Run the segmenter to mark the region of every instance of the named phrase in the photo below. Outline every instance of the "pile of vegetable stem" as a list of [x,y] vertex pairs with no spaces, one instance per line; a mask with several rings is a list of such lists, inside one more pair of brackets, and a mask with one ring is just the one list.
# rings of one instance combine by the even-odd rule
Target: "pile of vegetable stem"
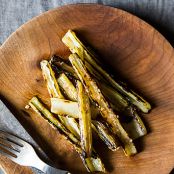
[[85,166],[89,172],[101,171],[105,172],[104,164],[95,150],[92,143],[94,140],[93,135],[95,134],[101,138],[101,139],[111,151],[115,151],[121,147],[123,150],[126,156],[131,156],[137,153],[133,140],[138,138],[147,134],[146,128],[138,113],[141,112],[148,113],[151,108],[150,104],[125,84],[113,79],[113,77],[107,73],[91,50],[84,46],[73,31],[69,30],[62,39],[63,43],[69,48],[72,53],[69,57],[69,61],[66,61],[58,57],[54,56],[50,61],[44,60],[41,61],[41,69],[50,97],[51,108],[49,109],[35,96],[30,100],[28,104],[37,114],[45,119],[65,137],[72,144],[74,148],[79,154]]

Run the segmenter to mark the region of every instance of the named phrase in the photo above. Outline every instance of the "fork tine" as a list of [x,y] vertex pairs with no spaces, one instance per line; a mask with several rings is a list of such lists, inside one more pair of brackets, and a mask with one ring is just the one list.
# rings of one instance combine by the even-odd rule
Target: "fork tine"
[[15,161],[17,157],[15,154],[9,151],[5,148],[0,145],[0,154],[1,154],[6,157],[7,157],[12,160]]
[[13,143],[21,147],[25,146],[23,145],[26,144],[26,142],[19,138],[9,133],[5,132],[1,130],[0,131],[0,138],[4,139]]
[[19,151],[17,151],[14,149],[7,146],[10,146],[3,142],[0,142],[0,150],[4,151],[9,154],[13,156],[17,157],[17,156],[19,153]]
[[20,152],[19,147],[19,146],[12,142],[0,137],[0,143],[1,147],[2,145],[8,148],[16,151],[16,152]]

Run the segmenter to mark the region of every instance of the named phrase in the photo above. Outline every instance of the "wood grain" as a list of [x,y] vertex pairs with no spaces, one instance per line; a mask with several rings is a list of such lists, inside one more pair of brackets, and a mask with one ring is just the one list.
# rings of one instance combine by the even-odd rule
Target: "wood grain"
[[[170,172],[174,165],[174,121],[173,117],[174,113],[174,58],[173,49],[164,37],[153,28],[138,18],[121,10],[100,5],[81,5],[72,5],[66,6],[49,11],[35,18],[22,26],[14,33],[9,38],[0,48],[0,95],[7,100],[9,105],[16,116],[40,145],[54,161],[57,166],[71,171],[75,173],[86,173],[80,159],[69,143],[67,143],[61,135],[35,114],[32,112],[25,113],[24,107],[33,95],[37,95],[47,103],[49,104],[48,95],[41,73],[39,63],[43,59],[49,59],[52,55],[56,54],[67,58],[69,51],[61,41],[62,36],[66,33],[68,29],[72,29],[76,31],[80,38],[93,47],[100,56],[100,58],[108,64],[110,70],[114,71],[116,75],[120,75],[153,104],[153,110],[147,115],[142,115],[148,127],[149,131],[148,135],[135,142],[140,153],[133,157],[129,158],[125,157],[121,150],[114,153],[110,151],[100,142],[96,142],[97,150],[107,167],[108,173],[119,174],[132,174],[137,173],[144,174],[151,173],[156,174],[158,173],[165,174]],[[14,163],[12,166],[8,161],[3,163],[1,159],[0,163],[9,174],[13,172]],[[18,169],[21,174],[23,169]],[[24,173],[30,173],[28,170]]]

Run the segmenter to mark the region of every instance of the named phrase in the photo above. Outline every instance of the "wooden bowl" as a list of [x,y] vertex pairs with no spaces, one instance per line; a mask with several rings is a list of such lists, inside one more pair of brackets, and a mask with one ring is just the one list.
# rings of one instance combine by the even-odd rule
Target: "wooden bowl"
[[[164,37],[157,31],[149,25],[140,19],[128,13],[118,9],[101,5],[89,4],[85,5],[80,4],[65,6],[46,12],[23,25],[7,39],[0,49],[0,94],[7,102],[16,116],[45,151],[57,166],[75,173],[87,173],[78,155],[73,149],[71,145],[65,141],[59,133],[51,128],[49,124],[32,112],[26,113],[24,108],[28,101],[32,96],[37,95],[47,103],[49,103],[49,96],[44,82],[42,76],[39,63],[43,59],[48,59],[55,54],[67,58],[69,52],[65,45],[60,41],[68,29],[75,30],[82,39],[95,49],[108,65],[110,69],[122,75],[140,93],[152,103],[153,107],[152,111],[148,114],[143,116],[149,131],[148,135],[140,139],[135,142],[137,147],[140,152],[136,156],[129,158],[124,156],[122,150],[115,152],[111,152],[101,143],[95,143],[96,148],[103,160],[109,173],[118,174],[133,174],[137,173],[142,174],[148,173],[157,174],[166,174],[170,172],[174,164],[174,66],[174,51],[172,47]],[[22,168],[1,157],[1,164],[8,173],[30,173],[31,171],[26,168]]]

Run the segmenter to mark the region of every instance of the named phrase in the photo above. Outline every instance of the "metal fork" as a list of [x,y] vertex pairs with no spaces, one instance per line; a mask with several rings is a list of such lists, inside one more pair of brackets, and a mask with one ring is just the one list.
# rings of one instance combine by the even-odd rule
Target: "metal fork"
[[55,167],[50,166],[41,160],[37,155],[35,151],[32,146],[28,143],[17,137],[4,131],[0,130],[0,154],[1,154],[7,157],[16,163],[20,164],[20,165],[33,167],[38,169],[48,174],[71,174],[67,171],[66,171],[54,168]]

